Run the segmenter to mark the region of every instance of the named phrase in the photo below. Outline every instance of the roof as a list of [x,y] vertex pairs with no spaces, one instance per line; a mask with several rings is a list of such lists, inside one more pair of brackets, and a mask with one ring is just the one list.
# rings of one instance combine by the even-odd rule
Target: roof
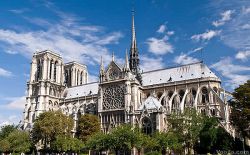
[[66,96],[65,100],[66,99],[75,98],[84,96],[93,95],[98,93],[98,82],[92,82],[94,83],[89,83],[82,85],[68,88],[65,90]]
[[157,109],[157,110],[162,106],[160,102],[159,103],[158,99],[152,96],[149,96],[143,103],[139,108],[138,110],[143,110],[144,108],[149,110],[150,109]]
[[200,62],[196,63],[194,63],[181,66],[168,68],[164,69],[155,70],[142,73],[142,85],[145,86],[153,85],[158,84],[171,82],[175,82],[180,81],[207,77],[211,77],[219,79],[204,63]]

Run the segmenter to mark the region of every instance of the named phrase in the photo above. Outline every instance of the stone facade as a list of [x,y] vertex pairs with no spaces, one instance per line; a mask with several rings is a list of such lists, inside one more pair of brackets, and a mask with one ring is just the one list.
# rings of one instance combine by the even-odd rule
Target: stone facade
[[136,44],[134,20],[134,15],[132,21],[132,41],[129,56],[126,52],[124,65],[117,64],[113,57],[109,65],[105,67],[101,59],[100,67],[99,82],[88,83],[88,73],[87,66],[74,62],[64,64],[62,58],[57,54],[48,50],[40,52],[34,54],[31,65],[30,80],[27,84],[28,94],[24,112],[23,129],[31,129],[35,118],[41,113],[47,111],[60,110],[65,114],[73,117],[76,127],[79,116],[88,113],[97,115],[100,119],[102,131],[106,133],[111,129],[121,124],[128,123],[132,125],[139,125],[145,133],[151,133],[156,130],[162,131],[167,130],[167,118],[172,113],[182,112],[187,107],[193,107],[199,112],[212,116],[218,117],[222,126],[229,131],[230,130],[229,121],[229,117],[230,109],[227,102],[227,97],[232,96],[221,87],[221,81],[204,63],[200,62],[174,67],[144,72],[139,69],[139,54]]

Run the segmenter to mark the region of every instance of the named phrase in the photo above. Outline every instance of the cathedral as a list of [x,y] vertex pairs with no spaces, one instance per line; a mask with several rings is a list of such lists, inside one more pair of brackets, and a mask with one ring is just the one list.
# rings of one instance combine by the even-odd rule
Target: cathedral
[[86,65],[74,61],[72,62],[64,63],[62,57],[58,54],[48,50],[37,52],[33,55],[31,64],[30,79],[27,83],[27,93],[26,102],[23,119],[23,127],[26,131],[32,129],[34,120],[43,112],[60,110],[67,115],[73,117],[76,130],[78,117],[85,114],[93,114],[98,116],[101,124],[101,129],[105,134],[113,128],[125,123],[139,126],[143,132],[149,134],[157,130],[162,131],[167,130],[167,119],[171,113],[183,112],[186,107],[192,107],[201,113],[219,118],[221,125],[228,131],[230,130],[229,119],[230,109],[226,98],[231,95],[221,87],[221,80],[203,62],[199,62],[173,67],[142,72],[139,67],[140,58],[137,46],[134,19],[134,15],[132,15],[131,42],[129,53],[125,52],[125,62],[121,65],[116,62],[113,55],[108,66],[104,66],[102,59],[99,70],[99,81],[88,83],[88,70]]

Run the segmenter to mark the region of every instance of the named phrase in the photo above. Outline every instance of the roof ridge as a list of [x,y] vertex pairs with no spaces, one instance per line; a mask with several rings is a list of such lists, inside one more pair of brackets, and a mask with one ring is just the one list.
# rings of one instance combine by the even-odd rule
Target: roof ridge
[[176,66],[173,66],[160,69],[152,70],[144,72],[141,74],[148,73],[158,71],[169,69],[181,67],[191,65],[202,63],[203,65],[203,61],[200,61],[192,63]]
[[87,83],[81,85],[73,86],[67,88],[71,88],[78,87],[88,85],[96,83],[100,83],[97,81],[93,82]]

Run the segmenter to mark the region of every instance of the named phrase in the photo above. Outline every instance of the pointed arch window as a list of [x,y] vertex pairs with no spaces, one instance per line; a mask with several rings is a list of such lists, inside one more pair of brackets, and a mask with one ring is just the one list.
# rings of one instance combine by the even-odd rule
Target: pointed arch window
[[151,120],[147,117],[145,117],[144,119],[143,117],[142,124],[142,129],[143,133],[147,134],[148,135],[152,134],[152,124]]
[[56,61],[54,64],[54,80],[56,83],[57,73],[57,66],[58,62]]

